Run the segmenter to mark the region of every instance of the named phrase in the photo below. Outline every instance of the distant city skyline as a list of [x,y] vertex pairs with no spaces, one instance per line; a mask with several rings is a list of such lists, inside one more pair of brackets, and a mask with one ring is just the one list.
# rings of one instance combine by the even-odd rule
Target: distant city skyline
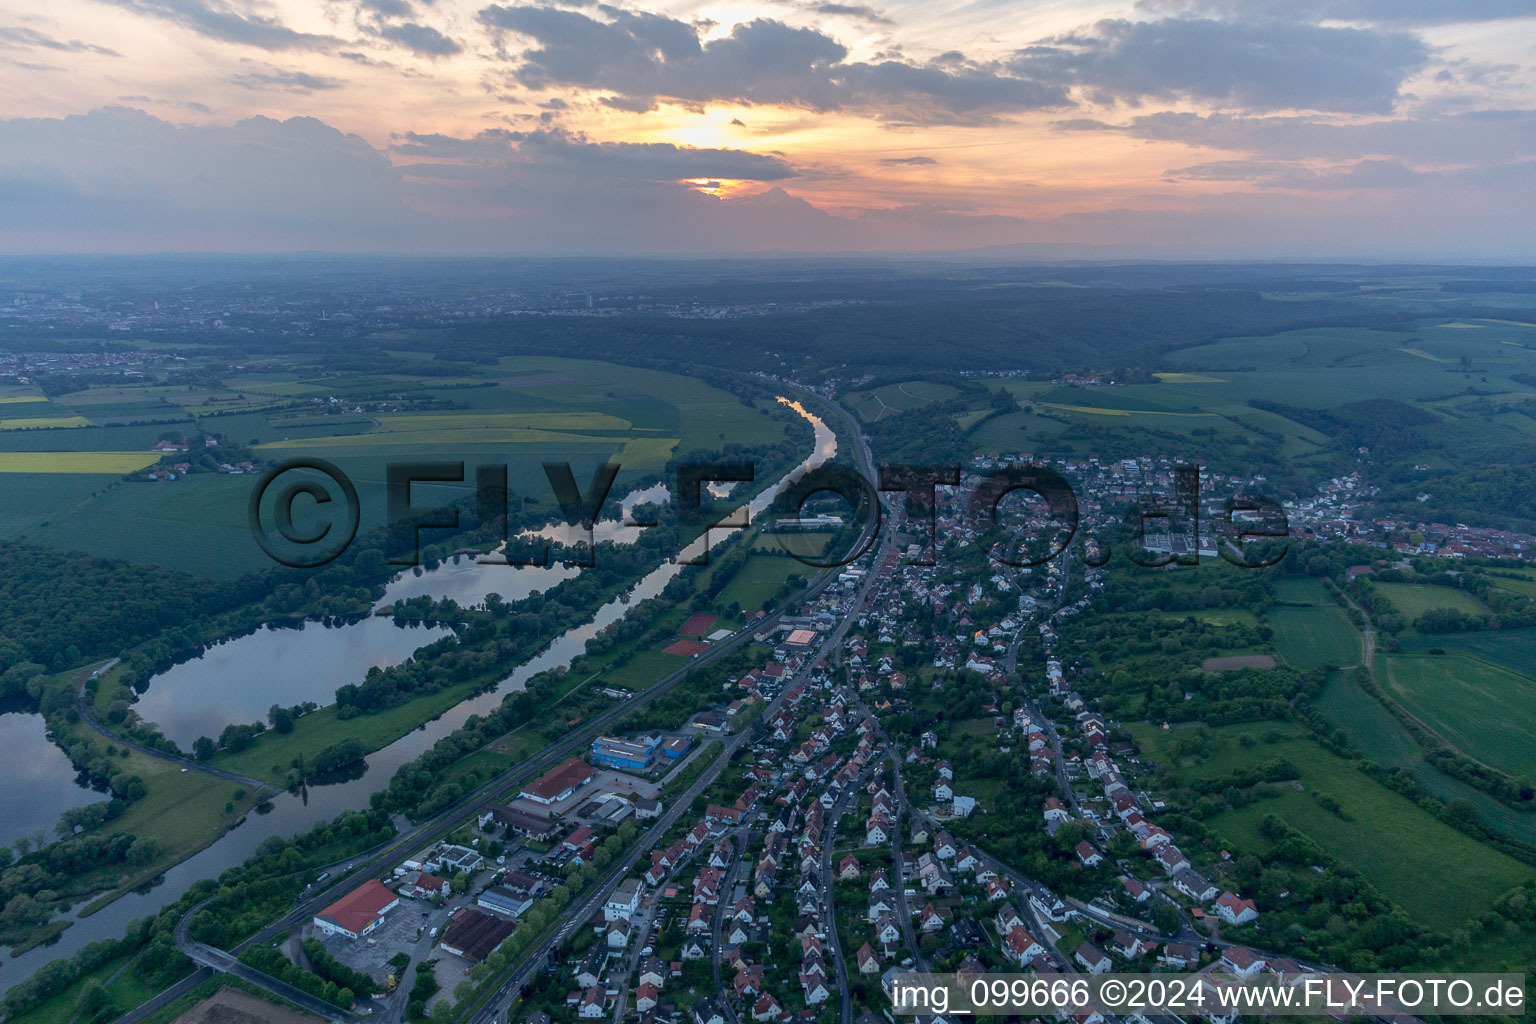
[[1536,261],[1536,9],[1526,0],[1160,0],[861,4],[807,0],[702,0],[634,5],[457,0],[59,0],[44,7],[0,0],[0,252],[292,251],[577,254],[928,252],[992,250],[1018,257],[1236,257]]

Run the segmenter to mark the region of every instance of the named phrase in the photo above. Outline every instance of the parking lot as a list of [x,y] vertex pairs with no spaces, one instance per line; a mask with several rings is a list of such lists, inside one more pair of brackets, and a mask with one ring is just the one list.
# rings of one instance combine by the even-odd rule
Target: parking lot
[[328,952],[349,967],[366,973],[382,984],[391,970],[388,961],[401,951],[409,954],[413,963],[430,955],[441,955],[449,959],[456,959],[440,951],[432,952],[436,939],[428,935],[432,926],[441,929],[453,911],[450,907],[436,908],[426,901],[402,900],[399,906],[387,913],[377,928],[366,936],[356,940],[341,936],[323,936],[318,934]]

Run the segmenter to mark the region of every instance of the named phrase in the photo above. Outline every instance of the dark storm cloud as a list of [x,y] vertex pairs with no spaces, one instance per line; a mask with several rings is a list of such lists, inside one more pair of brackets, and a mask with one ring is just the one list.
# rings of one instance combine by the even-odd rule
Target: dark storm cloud
[[583,13],[549,7],[491,5],[481,10],[479,19],[499,37],[517,36],[535,43],[515,57],[514,79],[527,88],[577,87],[610,92],[606,104],[628,110],[649,110],[662,100],[697,106],[710,102],[790,105],[821,111],[861,110],[892,121],[983,121],[999,113],[1069,105],[1064,87],[1009,73],[995,64],[921,65],[899,61],[847,62],[847,48],[820,32],[764,18],[736,25],[728,35],[704,42],[696,26],[663,15],[600,7],[604,20]]
[[1249,111],[1296,109],[1355,113],[1391,111],[1404,80],[1430,63],[1430,48],[1416,36],[1401,32],[1292,23],[1169,18],[1151,21],[1106,20],[1078,32],[1049,39],[1020,51],[1009,64],[1019,76],[1074,85],[1099,102],[1135,104],[1189,100]]
[[75,40],[63,41],[55,39],[45,34],[26,27],[0,27],[0,47],[11,48],[42,48],[65,52],[88,53],[112,57],[122,57],[120,53],[108,48]]
[[333,37],[300,32],[287,27],[277,19],[239,10],[221,0],[101,0],[106,3],[143,15],[167,21],[205,37],[271,51],[327,51],[341,42]]

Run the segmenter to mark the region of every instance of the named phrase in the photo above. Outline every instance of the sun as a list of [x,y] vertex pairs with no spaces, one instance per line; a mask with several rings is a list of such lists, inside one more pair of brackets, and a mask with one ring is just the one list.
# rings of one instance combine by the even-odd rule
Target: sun
[[743,181],[738,179],[703,178],[705,179],[684,179],[684,183],[692,190],[719,198],[728,198],[743,185]]

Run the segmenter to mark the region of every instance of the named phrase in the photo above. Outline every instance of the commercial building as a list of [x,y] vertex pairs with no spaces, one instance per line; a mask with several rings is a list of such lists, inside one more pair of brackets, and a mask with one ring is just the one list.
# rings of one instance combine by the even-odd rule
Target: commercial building
[[541,804],[555,804],[569,797],[594,777],[594,769],[579,758],[571,758],[548,772],[520,792],[520,797]]
[[660,734],[652,733],[633,740],[628,740],[610,737],[600,737],[593,741],[591,748],[593,760],[606,767],[644,771],[649,770],[654,763],[656,750],[660,742]]
[[328,935],[342,935],[354,939],[362,937],[377,927],[386,913],[399,904],[398,896],[376,880],[371,879],[325,908],[313,918],[314,926]]

